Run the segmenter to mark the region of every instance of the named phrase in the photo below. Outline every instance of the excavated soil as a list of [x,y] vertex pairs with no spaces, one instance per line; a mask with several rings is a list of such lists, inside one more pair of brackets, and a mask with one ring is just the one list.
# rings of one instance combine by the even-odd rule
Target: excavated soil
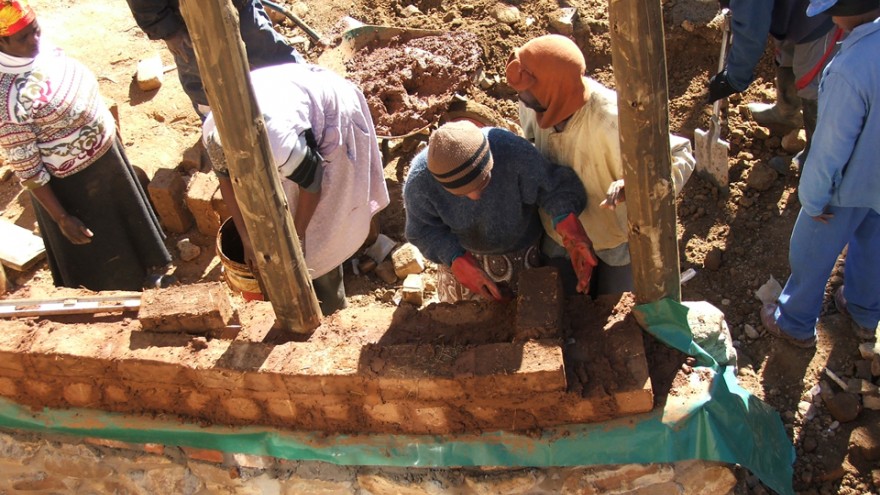
[[457,32],[434,36],[426,36],[403,42],[398,36],[386,43],[374,43],[359,50],[346,64],[348,77],[364,92],[378,136],[402,136],[436,123],[452,101],[453,95],[469,86],[481,65],[482,51],[475,34],[463,32]]
[[[859,341],[848,332],[848,320],[837,313],[828,297],[824,302],[817,350],[798,350],[761,333],[755,291],[771,276],[783,282],[788,274],[788,239],[798,211],[797,174],[766,174],[768,159],[793,153],[782,148],[782,135],[751,123],[745,104],[774,101],[772,51],[769,47],[756,70],[756,80],[744,94],[733,96],[722,112],[726,123],[722,137],[730,142],[730,195],[724,196],[696,175],[689,181],[677,201],[680,269],[695,269],[696,276],[682,286],[684,300],[705,300],[722,309],[737,345],[740,382],[745,388],[777,409],[797,450],[794,485],[799,494],[847,494],[878,493],[877,464],[852,453],[864,448],[866,440],[853,432],[880,421],[877,411],[863,410],[854,421],[839,422],[813,393],[828,368],[847,378],[863,372],[865,365],[858,352]],[[461,91],[470,102],[481,104],[501,119],[500,125],[516,128],[515,95],[504,82],[504,66],[511,50],[533,37],[562,29],[554,23],[562,6],[578,11],[570,36],[586,55],[588,74],[606,85],[616,87],[611,60],[608,12],[606,0],[574,0],[561,4],[555,0],[516,1],[474,0],[466,2],[380,0],[338,1],[285,0],[281,3],[329,38],[345,15],[369,24],[473,33],[479,41],[483,78]],[[122,134],[130,159],[151,177],[159,168],[177,168],[182,154],[200,138],[199,122],[170,70],[159,92],[144,93],[131,81],[138,61],[159,51],[167,67],[173,63],[162,42],[149,42],[134,24],[124,3],[92,0],[32,0],[41,17],[42,34],[83,61],[98,75],[104,95],[118,104]],[[671,131],[692,139],[695,128],[708,129],[708,107],[703,104],[706,83],[718,64],[719,34],[711,20],[718,4],[694,0],[663,1]],[[401,187],[410,160],[422,143],[412,140],[385,140],[385,172],[392,203],[380,214],[383,233],[397,241],[404,241]],[[400,284],[386,284],[374,274],[358,275],[346,267],[346,287],[351,306],[362,309],[364,317],[395,304]],[[202,248],[202,255],[190,261],[175,260],[175,272],[183,283],[220,280],[220,267],[213,250],[214,238],[193,232],[170,236],[168,245],[177,257],[175,243],[185,236]],[[690,366],[680,355],[646,337],[646,351],[655,390],[669,389],[678,374]],[[35,219],[28,199],[13,180],[0,174],[0,208],[3,218],[31,230]],[[44,297],[52,293],[50,275],[44,264],[23,273],[8,270],[10,297]],[[287,20],[278,27],[311,60],[317,60],[326,48],[311,42]],[[758,481],[751,477],[737,487],[737,493],[767,493]],[[832,275],[828,293],[844,283],[840,265]],[[815,402],[815,416],[806,416],[801,408],[809,401]],[[569,377],[570,383],[591,384],[592,377]],[[94,44],[95,29],[104,33],[100,47]]]

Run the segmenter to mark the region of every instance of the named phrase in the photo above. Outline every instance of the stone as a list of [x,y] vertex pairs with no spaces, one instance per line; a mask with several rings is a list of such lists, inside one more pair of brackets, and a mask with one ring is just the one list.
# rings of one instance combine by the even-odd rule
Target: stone
[[770,130],[766,127],[760,126],[755,126],[753,134],[756,139],[765,140],[770,138],[771,134]]
[[406,275],[421,273],[425,270],[425,261],[423,256],[417,247],[410,243],[406,243],[393,251],[391,255],[395,273],[398,278],[405,279]]
[[873,359],[875,356],[880,355],[880,344],[873,342],[864,342],[859,345],[859,351],[862,359]]
[[760,338],[760,332],[753,326],[749,324],[744,324],[744,332],[746,336],[750,339],[754,340]]
[[733,345],[733,341],[723,311],[706,301],[689,301],[681,303],[689,309],[687,317],[693,336],[694,340],[722,366],[736,365],[737,357],[736,350]]
[[863,459],[873,463],[874,462],[880,461],[880,424],[875,422],[867,425],[857,427],[852,432],[849,439],[850,448],[850,452],[859,456]]
[[470,475],[464,477],[465,485],[472,491],[470,492],[479,495],[502,494],[515,494],[530,493],[537,484],[543,479],[543,475],[538,471],[531,469],[521,471],[505,472],[497,474],[490,474],[478,476]]
[[805,437],[802,442],[802,447],[805,453],[811,453],[815,451],[818,446],[818,442],[815,436],[810,435]]
[[863,408],[871,410],[880,410],[880,396],[876,395],[863,395],[862,400]]
[[140,60],[137,67],[136,81],[139,88],[143,91],[151,91],[159,89],[162,85],[164,77],[164,70],[160,54],[157,53],[148,58]]
[[418,7],[414,5],[409,5],[400,10],[400,15],[405,18],[413,17],[422,14]]
[[521,19],[521,14],[518,8],[514,6],[497,3],[491,14],[498,22],[509,25],[517,23]]
[[713,246],[706,254],[704,258],[703,264],[704,268],[714,271],[716,271],[721,267],[723,256],[723,250],[717,246]]
[[737,480],[730,467],[721,463],[687,461],[675,464],[675,481],[683,488],[682,495],[722,494],[730,493],[736,484]]
[[834,419],[842,423],[852,421],[858,417],[861,411],[861,404],[858,395],[846,392],[842,392],[836,394],[829,398],[823,396],[825,405]]
[[786,134],[781,140],[781,146],[787,153],[794,154],[799,152],[806,148],[806,135],[804,129],[795,129]]
[[186,183],[176,170],[164,168],[159,168],[148,185],[148,191],[151,201],[163,227],[166,231],[176,233],[186,233],[192,225],[194,220],[190,212],[186,207]]
[[402,288],[402,300],[417,306],[421,306],[423,303],[424,285],[420,274],[408,274],[404,280]]
[[197,258],[201,253],[201,248],[197,245],[191,242],[189,238],[181,238],[176,244],[179,254],[180,259],[184,261],[190,261]]
[[763,162],[757,162],[751,169],[748,176],[747,181],[748,186],[753,189],[759,191],[764,191],[770,188],[778,177],[778,172]]
[[560,34],[567,35],[573,34],[574,30],[573,24],[577,18],[578,13],[576,7],[563,7],[551,15],[549,22],[551,28]]

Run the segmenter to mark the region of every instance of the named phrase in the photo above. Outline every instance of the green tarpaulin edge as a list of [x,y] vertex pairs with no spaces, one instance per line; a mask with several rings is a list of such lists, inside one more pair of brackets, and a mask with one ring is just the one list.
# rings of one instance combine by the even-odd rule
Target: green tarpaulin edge
[[714,376],[706,394],[676,403],[669,401],[666,407],[648,413],[600,423],[573,425],[545,430],[541,437],[502,432],[438,436],[385,434],[333,435],[256,427],[200,426],[173,419],[149,418],[83,409],[44,409],[36,412],[0,397],[0,428],[102,438],[134,443],[152,443],[200,448],[305,461],[321,461],[335,464],[410,467],[504,466],[552,467],[671,462],[694,459],[739,464],[749,469],[770,488],[783,495],[793,495],[792,483],[794,451],[777,412],[739,386],[732,367],[721,367],[692,340],[686,317],[687,308],[670,299],[635,307],[651,334],[673,347],[696,357],[701,366],[711,368]]

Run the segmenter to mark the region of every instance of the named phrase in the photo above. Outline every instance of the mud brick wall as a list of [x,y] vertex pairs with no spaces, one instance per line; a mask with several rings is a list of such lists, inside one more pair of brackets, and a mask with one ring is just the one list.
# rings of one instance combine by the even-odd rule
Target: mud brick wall
[[[121,318],[114,321],[96,320],[86,328],[45,320],[14,320],[5,322],[0,338],[0,395],[32,407],[81,407],[131,413],[168,413],[214,423],[238,425],[255,424],[331,432],[441,433],[500,429],[522,430],[558,424],[593,422],[651,410],[653,401],[639,333],[631,337],[641,350],[630,357],[635,374],[623,382],[631,385],[589,395],[567,392],[562,352],[556,341],[536,341],[468,346],[419,345],[384,345],[352,339],[346,346],[317,341],[271,345],[241,339],[227,340],[143,331],[136,320]],[[358,331],[364,335],[382,335],[394,309],[389,309],[386,321],[366,321],[343,311],[324,322],[331,332]]]
[[360,494],[402,493],[414,495],[445,493],[471,495],[495,493],[616,494],[657,494],[670,495],[703,494],[723,495],[734,493],[736,467],[718,463],[697,461],[657,464],[640,464],[555,468],[399,468],[335,465],[312,461],[294,461],[277,458],[152,444],[133,444],[102,439],[39,435],[14,431],[0,432],[0,493],[49,493],[60,494],[103,493],[197,493]]

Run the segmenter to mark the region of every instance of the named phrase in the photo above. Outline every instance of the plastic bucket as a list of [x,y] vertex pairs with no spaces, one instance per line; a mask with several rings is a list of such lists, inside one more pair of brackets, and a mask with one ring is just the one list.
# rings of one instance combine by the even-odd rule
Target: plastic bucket
[[224,221],[219,230],[216,243],[216,249],[221,262],[223,275],[229,287],[234,291],[239,292],[246,301],[260,300],[264,299],[259,283],[245,262],[243,244],[232,219],[228,218]]

